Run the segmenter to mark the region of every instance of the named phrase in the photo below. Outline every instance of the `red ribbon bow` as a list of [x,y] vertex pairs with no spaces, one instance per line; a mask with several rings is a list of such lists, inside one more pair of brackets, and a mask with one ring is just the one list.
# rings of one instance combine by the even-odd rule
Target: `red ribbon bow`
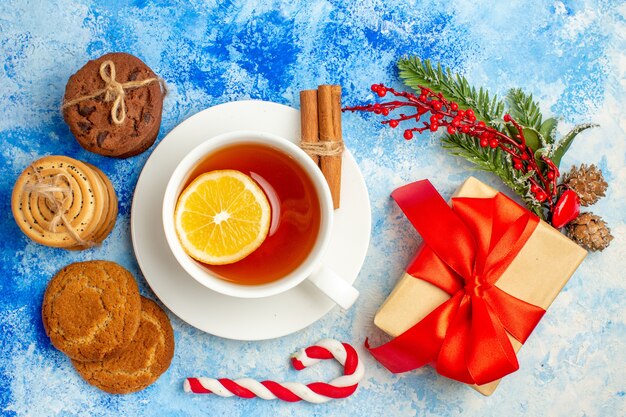
[[423,238],[424,243],[407,269],[407,273],[432,284],[447,292],[451,297],[410,329],[384,345],[368,349],[376,359],[393,373],[410,371],[429,363],[436,363],[437,372],[444,376],[466,383],[480,385],[494,381],[518,369],[518,362],[507,332],[523,344],[546,311],[541,308],[523,301],[501,290],[494,285],[524,245],[538,224],[539,219],[501,193],[492,198],[454,198],[451,209],[427,179],[398,188],[391,195]]

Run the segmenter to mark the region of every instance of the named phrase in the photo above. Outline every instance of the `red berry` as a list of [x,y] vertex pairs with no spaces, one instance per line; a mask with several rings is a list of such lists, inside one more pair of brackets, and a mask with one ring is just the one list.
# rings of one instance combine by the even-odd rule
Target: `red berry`
[[382,111],[381,111],[384,116],[388,116],[390,111],[389,110],[388,108],[383,108]]
[[486,125],[484,121],[479,121],[477,124],[478,127],[480,127],[484,128]]
[[466,113],[465,111],[462,110],[458,111],[457,116],[458,117],[460,117],[462,119],[465,117]]
[[521,155],[521,159],[525,161],[528,160],[528,155],[525,153]]
[[427,100],[427,96],[423,94],[421,94],[418,98],[419,101],[424,102]]
[[536,192],[540,189],[539,188],[537,185],[533,184],[531,184],[530,190],[533,194],[538,193]]
[[470,131],[470,127],[467,125],[462,125],[461,127],[461,131],[464,133],[468,133]]
[[480,146],[483,147],[487,147],[489,145],[489,141],[486,139],[481,139],[480,142]]
[[456,133],[456,128],[452,125],[448,125],[447,127],[447,131],[449,134],[453,134]]
[[430,121],[432,123],[438,123],[439,117],[438,119],[438,115],[434,114],[432,116],[431,114]]
[[539,190],[535,196],[538,201],[540,202],[544,202],[547,198],[547,194],[541,190]]
[[404,138],[407,140],[411,140],[413,137],[413,133],[412,131],[407,129],[407,130],[404,131]]
[[517,170],[521,170],[523,167],[522,163],[520,162],[516,162],[518,163],[514,163],[514,168]]
[[396,128],[398,126],[399,122],[398,120],[390,120],[389,122],[389,126],[392,128]]
[[440,101],[434,100],[433,99],[432,104],[433,109],[438,111],[441,110],[442,106],[442,103]]
[[379,109],[381,108],[381,104],[379,103],[375,103],[373,106],[374,109]]
[[423,89],[425,88],[421,89],[421,95],[427,96],[429,94],[429,90],[427,89]]
[[431,123],[429,127],[430,130],[434,132],[435,131],[439,128],[439,125],[436,123]]
[[437,118],[438,119],[440,120],[444,118],[444,114],[440,113],[438,113],[436,114]]
[[468,117],[469,122],[474,123],[476,121],[476,117],[474,116],[470,116],[472,117]]
[[483,131],[480,135],[481,140],[487,140],[489,139],[489,135],[488,132]]
[[379,108],[374,108],[373,112],[376,114],[381,114],[381,109]]
[[451,110],[456,111],[458,110],[458,104],[454,102],[451,102],[450,105]]
[[384,87],[380,87],[376,92],[379,97],[384,97],[386,95],[387,91],[388,90]]
[[379,87],[377,84],[372,84],[371,87],[371,91],[376,92],[378,91]]
[[468,109],[467,109],[465,113],[468,118],[471,118],[475,116],[474,111],[470,108]]
[[457,117],[456,117],[452,120],[451,124],[456,128],[460,126],[461,122],[461,120]]
[[512,120],[510,115],[509,114],[505,114],[503,119],[504,119],[505,122],[510,122]]
[[555,178],[555,173],[553,171],[549,171],[547,174],[547,178],[551,180]]
[[489,141],[489,145],[491,148],[495,148],[498,147],[498,143],[499,143],[497,139],[492,139]]

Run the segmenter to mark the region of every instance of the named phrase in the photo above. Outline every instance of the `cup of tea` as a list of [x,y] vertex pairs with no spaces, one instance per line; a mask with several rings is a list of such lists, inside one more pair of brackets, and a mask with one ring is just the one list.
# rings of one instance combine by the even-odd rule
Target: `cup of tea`
[[[305,152],[289,140],[269,133],[253,131],[235,131],[211,138],[196,147],[183,158],[174,171],[166,187],[162,210],[165,235],[169,246],[177,261],[190,276],[209,289],[230,296],[245,298],[256,298],[272,296],[289,290],[307,279],[343,309],[348,309],[358,297],[358,291],[325,265],[323,261],[331,239],[334,211],[329,187],[319,168]],[[213,265],[205,264],[189,256],[183,248],[176,231],[175,212],[178,199],[185,188],[202,174],[217,170],[236,170],[248,175],[263,190],[271,208],[271,218],[268,232],[262,244],[250,254],[237,262],[224,265]]]

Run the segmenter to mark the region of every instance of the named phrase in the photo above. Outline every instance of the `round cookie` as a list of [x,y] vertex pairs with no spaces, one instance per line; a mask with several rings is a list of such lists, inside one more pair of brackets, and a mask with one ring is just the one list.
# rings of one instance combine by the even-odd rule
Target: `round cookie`
[[174,352],[174,335],[169,319],[156,303],[142,296],[141,301],[141,319],[138,331],[128,348],[117,357],[112,359],[98,362],[86,362],[72,361],[73,365],[81,376],[88,382],[104,391],[114,394],[124,394],[142,390],[154,382],[169,368]]
[[45,330],[53,345],[73,359],[81,361],[98,361],[119,355],[130,343],[138,329],[141,315],[141,301],[137,285],[131,273],[116,263],[105,261],[89,261],[70,264],[57,273],[48,284],[42,306],[42,319]]
[[124,158],[136,155],[148,149],[155,142],[160,127],[164,93],[155,73],[137,57],[124,53],[109,53],[95,60],[90,61],[73,75],[69,79],[65,89],[64,103],[70,103],[80,98],[90,96],[105,88],[106,84],[100,73],[101,65],[106,61],[112,61],[115,67],[115,81],[122,84],[151,79],[156,80],[145,85],[132,88],[125,87],[123,103],[126,110],[126,119],[120,124],[114,123],[111,116],[114,98],[107,102],[104,92],[96,97],[86,99],[74,104],[63,106],[63,116],[71,131],[81,146],[87,150],[105,156]]
[[[98,185],[101,181],[93,170],[80,161],[64,156],[53,155],[44,157],[34,162],[24,170],[17,180],[12,193],[12,211],[16,222],[22,231],[35,242],[54,247],[68,248],[79,245],[86,247],[102,219],[108,209],[108,199],[105,188]],[[58,217],[59,210],[63,214],[63,218]]]

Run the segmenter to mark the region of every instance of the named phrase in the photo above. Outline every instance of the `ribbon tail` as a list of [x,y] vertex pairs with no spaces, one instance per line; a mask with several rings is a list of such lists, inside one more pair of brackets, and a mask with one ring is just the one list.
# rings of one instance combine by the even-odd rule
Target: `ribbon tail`
[[467,368],[465,358],[465,354],[467,347],[471,341],[471,335],[469,331],[470,322],[472,322],[470,297],[466,296],[462,296],[459,308],[448,330],[437,359],[436,368],[437,372],[446,377],[462,382],[470,384],[475,383]]
[[[483,300],[477,301],[475,296],[472,306],[472,312],[473,320],[471,330],[472,340],[466,353],[467,367],[475,384],[482,385],[494,381],[519,369],[517,358],[508,336],[496,313]],[[489,351],[489,355],[484,354]]]
[[474,296],[465,296],[463,301],[443,343],[437,362],[437,372],[444,376],[465,383],[482,385],[496,380],[518,369],[519,367],[514,350],[506,333],[496,314],[481,298]]
[[387,343],[372,349],[366,339],[365,346],[378,362],[393,373],[401,373],[416,369],[435,361],[447,330],[448,324],[457,312],[461,296],[457,295],[439,306],[423,319],[408,330]]

